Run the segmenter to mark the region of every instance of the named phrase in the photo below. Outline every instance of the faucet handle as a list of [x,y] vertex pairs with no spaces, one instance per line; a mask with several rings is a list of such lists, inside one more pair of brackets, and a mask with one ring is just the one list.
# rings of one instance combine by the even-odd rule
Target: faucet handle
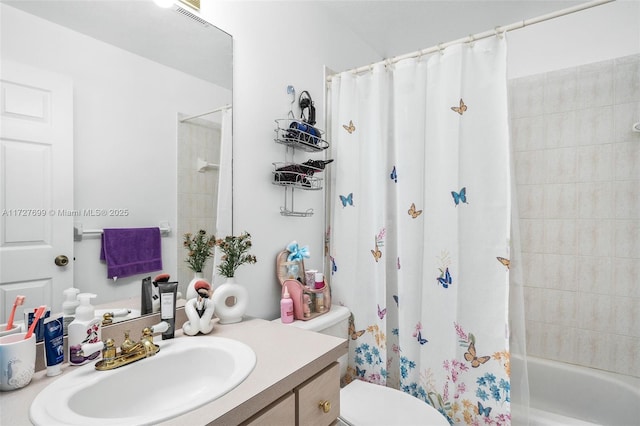
[[153,343],[153,333],[159,333],[167,331],[170,325],[165,321],[163,321],[150,327],[143,328],[142,334],[141,341],[146,340]]
[[98,351],[102,351],[102,356],[105,361],[108,361],[116,357],[116,352],[115,341],[111,338],[106,340],[106,342],[100,341],[93,343],[86,343],[81,345],[81,352],[87,354],[91,354]]
[[166,332],[169,328],[169,324],[165,321],[163,321],[151,327],[151,332],[156,333],[161,333]]
[[113,314],[109,312],[103,314],[102,326],[104,326],[109,325],[113,323]]
[[81,345],[81,352],[85,354],[90,354],[95,353],[95,352],[104,350],[106,347],[106,343],[102,341],[97,341],[99,342],[91,343],[86,343]]

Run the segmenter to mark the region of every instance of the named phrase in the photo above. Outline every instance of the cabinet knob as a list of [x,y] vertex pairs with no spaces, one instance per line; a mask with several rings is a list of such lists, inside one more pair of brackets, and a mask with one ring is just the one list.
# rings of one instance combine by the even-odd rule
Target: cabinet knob
[[331,404],[330,401],[322,401],[319,403],[319,407],[323,410],[324,413],[329,413],[331,408]]

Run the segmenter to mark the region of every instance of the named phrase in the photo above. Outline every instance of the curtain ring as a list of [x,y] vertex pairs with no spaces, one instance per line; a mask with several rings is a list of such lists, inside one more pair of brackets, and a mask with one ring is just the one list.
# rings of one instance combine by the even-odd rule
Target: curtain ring
[[499,37],[497,38],[502,39],[504,36],[504,29],[501,33],[499,25],[494,28],[496,37]]
[[469,44],[469,47],[473,47],[474,45],[475,39],[473,35],[471,33],[468,37],[469,39],[467,43]]
[[444,50],[443,43],[439,43],[438,42],[437,47],[441,55],[444,54]]

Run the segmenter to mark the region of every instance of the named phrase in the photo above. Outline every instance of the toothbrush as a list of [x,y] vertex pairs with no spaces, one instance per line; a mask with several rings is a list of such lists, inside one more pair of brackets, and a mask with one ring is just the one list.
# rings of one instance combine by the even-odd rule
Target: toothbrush
[[5,330],[7,331],[12,329],[13,327],[13,323],[17,307],[23,304],[25,300],[26,297],[22,295],[18,295],[15,300],[13,306],[12,310],[9,317]]
[[33,321],[25,337],[25,340],[29,339],[33,333],[36,326],[43,314],[46,308],[46,305],[41,305],[41,306],[37,308]]

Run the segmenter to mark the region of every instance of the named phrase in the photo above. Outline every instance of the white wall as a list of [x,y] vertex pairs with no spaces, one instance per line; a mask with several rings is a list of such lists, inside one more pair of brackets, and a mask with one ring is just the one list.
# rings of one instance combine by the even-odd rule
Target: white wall
[[[177,219],[177,113],[196,114],[229,103],[231,95],[229,91],[72,31],[2,4],[2,57],[71,76],[74,86],[74,209],[128,209],[127,216],[85,217],[75,218],[87,229],[101,229],[107,227],[135,227],[158,226],[161,220],[169,221],[174,230],[170,237],[162,239],[163,261],[165,271],[175,276],[177,262],[182,261],[183,253],[177,253],[177,240],[182,238],[175,232]],[[74,244],[75,284],[83,291],[98,293],[95,303],[99,304],[140,294],[140,276],[120,279],[116,283],[106,278],[106,266],[99,261],[100,237],[85,237],[83,241]]]
[[[295,191],[295,201],[297,209],[313,208],[316,214],[310,218],[282,217],[280,213],[285,190],[272,184],[272,162],[284,161],[285,147],[273,141],[275,119],[288,117],[290,96],[286,92],[287,85],[293,85],[298,95],[303,90],[308,90],[316,103],[318,127],[323,127],[324,65],[337,71],[379,59],[365,43],[357,39],[346,29],[337,27],[313,2],[252,2],[218,1],[202,3],[202,16],[234,36],[234,69],[233,116],[234,233],[245,231],[251,233],[254,246],[252,252],[259,259],[255,265],[245,265],[239,268],[236,277],[238,282],[245,284],[250,294],[248,314],[268,318],[279,317],[280,286],[275,276],[275,260],[277,253],[293,240],[310,247],[311,259],[304,261],[307,268],[322,267],[324,237],[323,194],[318,191]],[[299,153],[296,158],[303,162],[309,158],[322,158],[322,154]]]
[[509,78],[514,78],[551,71],[630,55],[640,52],[640,0],[618,0],[617,1],[513,31],[507,34],[509,40],[508,71]]

